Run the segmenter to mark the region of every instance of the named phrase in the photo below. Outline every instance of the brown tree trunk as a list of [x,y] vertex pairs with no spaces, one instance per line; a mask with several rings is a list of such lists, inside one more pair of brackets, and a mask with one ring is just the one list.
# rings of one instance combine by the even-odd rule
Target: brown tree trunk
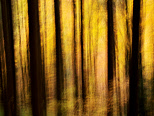
[[130,61],[131,62],[130,71],[130,85],[129,83],[130,91],[129,104],[129,108],[128,115],[131,116],[133,115],[136,116],[138,115],[138,83],[139,79],[138,72],[138,61],[139,53],[138,55],[139,49],[139,30],[140,14],[140,0],[134,0],[133,7],[133,27],[132,32],[133,30],[132,41],[132,57]]
[[112,0],[108,0],[107,4],[108,14],[108,111],[109,109],[108,114],[108,116],[114,115],[113,114],[113,80],[115,69],[115,43],[114,36],[114,32],[113,27],[114,29],[113,16],[113,4]]
[[[62,95],[64,88],[64,78],[63,65],[62,50],[61,36],[61,32],[60,17],[60,0],[54,0],[55,16],[55,20],[56,36],[56,73],[57,81],[56,79],[57,85],[57,97],[58,103],[61,103],[63,95]],[[58,107],[57,115],[62,115],[61,106],[60,104]]]
[[41,53],[40,38],[40,34],[39,19],[38,2],[38,0],[28,0],[28,4],[29,22],[29,35],[30,53],[30,74],[31,78],[32,98],[32,108],[33,116],[42,116],[46,115],[45,112],[45,105],[46,99],[45,101],[44,94],[45,86],[43,82],[44,82],[44,77],[42,73]]
[[[81,102],[82,96],[82,76],[81,61],[81,48],[80,48],[81,46],[80,37],[81,39],[80,34],[81,36],[80,29],[80,23],[81,19],[79,9],[80,7],[79,2],[80,4],[80,0],[73,0],[73,7],[74,23],[74,58],[73,56],[74,60],[74,69],[75,85],[76,89],[75,93],[76,99],[77,102],[75,107],[77,107],[76,112],[75,110],[76,115],[81,115],[82,101]],[[81,12],[81,9],[80,10]]]
[[86,80],[84,76],[84,63],[83,65],[84,59],[84,51],[83,46],[84,48],[83,43],[83,29],[84,31],[83,26],[83,11],[84,13],[83,9],[84,3],[83,2],[85,1],[81,0],[81,63],[82,77],[82,92],[83,106],[83,112],[85,112],[85,107],[84,107],[86,100]]
[[14,54],[14,47],[13,36],[12,19],[11,2],[10,0],[3,0],[1,1],[2,3],[2,18],[3,24],[4,38],[5,48],[6,56],[6,60],[7,76],[7,86],[4,93],[5,95],[5,100],[4,104],[5,110],[5,115],[8,116],[16,116],[16,90],[15,75],[15,71]]

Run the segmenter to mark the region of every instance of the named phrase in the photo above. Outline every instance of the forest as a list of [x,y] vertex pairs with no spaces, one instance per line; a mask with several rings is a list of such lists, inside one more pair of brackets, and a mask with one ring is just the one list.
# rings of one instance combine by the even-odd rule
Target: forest
[[0,0],[0,116],[154,116],[154,12],[154,0]]

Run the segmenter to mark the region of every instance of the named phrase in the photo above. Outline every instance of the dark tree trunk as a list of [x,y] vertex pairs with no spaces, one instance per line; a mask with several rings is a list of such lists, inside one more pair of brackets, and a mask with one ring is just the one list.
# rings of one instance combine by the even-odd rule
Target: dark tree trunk
[[[56,79],[57,85],[57,99],[59,103],[63,100],[62,99],[63,95],[62,95],[64,88],[64,78],[63,69],[63,65],[62,50],[61,36],[61,32],[60,19],[60,0],[54,0],[55,16],[56,36],[56,71],[57,81]],[[57,115],[62,115],[61,106],[62,105],[58,106],[58,110],[57,114],[58,113]]]
[[42,72],[41,55],[40,37],[39,17],[38,4],[38,0],[28,0],[28,4],[29,22],[29,32],[30,56],[30,72],[32,93],[32,108],[33,116],[42,116],[46,115],[45,112],[45,103],[46,101],[43,94],[44,94],[45,87],[43,83],[44,82],[44,78]]
[[75,85],[76,89],[75,94],[76,99],[77,99],[79,94],[78,91],[78,81],[77,70],[75,64],[76,66],[77,57],[76,59],[77,55],[76,52],[77,54],[76,46],[77,48],[76,37],[76,27],[77,29],[76,24],[76,17],[77,19],[76,14],[76,5],[75,0],[73,0],[73,9],[74,21],[74,25],[73,23],[74,27],[74,56],[73,54],[74,62],[74,73],[75,81]]
[[11,2],[10,0],[3,0],[1,1],[2,3],[2,19],[3,23],[4,39],[5,46],[6,58],[7,75],[7,88],[5,90],[5,104],[4,102],[5,108],[5,115],[8,116],[16,116],[16,91],[15,76],[15,72],[14,55],[14,47],[13,36],[12,19]]
[[[79,80],[79,78],[77,74],[77,65],[76,67],[77,61],[77,53],[78,55],[77,48],[76,36],[77,22],[77,15],[76,6],[76,2],[77,1],[73,0],[73,9],[74,23],[73,22],[74,28],[74,56],[73,54],[74,62],[74,70],[75,84],[74,82],[75,86],[75,90],[76,88],[75,93],[75,99],[77,102],[80,97],[79,94],[80,96],[79,90],[80,92],[79,87],[80,89],[79,84],[78,78]],[[77,108],[75,112],[77,115],[78,113],[79,107],[79,103],[78,101],[75,105],[76,109]]]
[[83,42],[83,11],[84,13],[83,7],[84,5],[83,0],[81,0],[81,63],[82,77],[82,91],[83,105],[83,113],[85,111],[84,104],[85,104],[86,96],[86,81],[85,83],[86,80],[84,76],[84,67],[83,63],[84,61],[84,57],[83,59],[84,55]]
[[132,32],[133,30],[132,43],[132,57],[130,61],[131,61],[130,72],[130,86],[129,84],[130,90],[129,108],[128,115],[130,116],[134,116],[132,115],[137,116],[138,114],[138,83],[139,79],[138,72],[138,60],[139,44],[139,30],[140,14],[140,0],[134,0],[133,9],[133,27]]
[[112,0],[108,0],[107,4],[108,14],[108,95],[109,93],[108,100],[109,98],[108,103],[108,116],[114,115],[113,114],[113,79],[115,71],[115,47],[114,32],[113,27],[114,29],[113,16],[113,4]]

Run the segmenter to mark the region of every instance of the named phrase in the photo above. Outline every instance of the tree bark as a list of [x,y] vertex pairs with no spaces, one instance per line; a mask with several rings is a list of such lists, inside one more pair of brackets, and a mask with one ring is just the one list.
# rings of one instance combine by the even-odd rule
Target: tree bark
[[28,0],[28,4],[29,22],[29,35],[30,53],[30,72],[32,93],[32,108],[33,116],[42,116],[46,115],[45,112],[45,105],[46,99],[45,101],[44,95],[45,85],[43,84],[44,80],[44,77],[42,73],[41,55],[40,37],[39,17],[38,4],[38,0]]
[[[64,78],[63,65],[62,50],[61,35],[61,30],[60,15],[60,0],[54,0],[55,16],[55,20],[56,36],[56,73],[57,81],[56,79],[57,85],[57,99],[59,103],[61,103],[63,95],[62,92],[63,94],[64,86]],[[58,110],[57,115],[62,115],[61,106],[60,104],[58,107]]]
[[5,95],[5,103],[4,103],[5,116],[16,116],[16,90],[15,75],[15,71],[14,54],[14,45],[13,36],[12,19],[11,2],[10,0],[4,0],[0,1],[2,2],[2,18],[3,24],[4,40],[5,45],[6,59],[7,76],[7,86],[4,93]]
[[108,96],[109,94],[108,99],[108,116],[114,115],[113,114],[113,79],[115,71],[115,42],[114,35],[114,31],[113,27],[114,29],[113,16],[113,2],[112,0],[108,0],[107,4],[108,14]]
[[133,7],[133,27],[132,32],[133,30],[132,41],[132,57],[130,61],[131,61],[130,72],[130,85],[129,83],[130,91],[129,108],[128,115],[131,116],[133,115],[136,116],[138,115],[138,83],[139,79],[138,72],[138,63],[139,65],[138,61],[139,53],[138,55],[139,49],[139,30],[140,14],[140,0],[134,0]]
[[84,63],[83,65],[84,59],[84,50],[83,46],[84,48],[83,43],[83,38],[84,40],[83,33],[84,29],[83,28],[83,24],[84,26],[83,21],[84,23],[83,17],[84,19],[83,15],[84,9],[83,11],[84,3],[84,2],[85,1],[81,0],[81,64],[82,78],[82,92],[83,106],[83,112],[87,111],[85,109],[86,95],[86,80],[84,74]]

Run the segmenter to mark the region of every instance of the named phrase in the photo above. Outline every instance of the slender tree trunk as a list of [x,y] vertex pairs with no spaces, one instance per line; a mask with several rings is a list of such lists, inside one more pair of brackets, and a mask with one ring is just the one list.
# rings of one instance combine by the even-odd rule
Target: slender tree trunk
[[[56,71],[57,81],[56,79],[57,85],[57,99],[59,103],[63,100],[62,99],[63,95],[62,95],[64,88],[64,78],[63,69],[63,65],[62,50],[61,36],[61,32],[60,17],[60,0],[54,0],[55,15],[55,19],[56,33]],[[58,110],[57,114],[58,113],[57,115],[62,115],[61,106],[62,105],[58,106]]]
[[129,84],[130,90],[129,108],[128,115],[130,116],[134,116],[132,115],[137,116],[138,114],[138,83],[139,79],[138,72],[138,60],[139,44],[139,30],[140,14],[140,0],[134,0],[133,9],[133,28],[132,32],[133,30],[132,43],[132,56],[131,60],[130,73],[130,86]]
[[108,95],[109,93],[108,100],[108,116],[114,115],[113,114],[113,80],[115,69],[115,44],[114,35],[113,24],[114,26],[113,21],[113,4],[112,0],[108,0],[107,4],[108,12]]
[[46,115],[45,112],[45,101],[46,103],[44,96],[44,91],[45,86],[43,85],[44,79],[42,72],[41,54],[40,37],[39,17],[38,6],[38,0],[28,0],[28,4],[29,22],[29,33],[30,51],[30,74],[31,78],[32,96],[32,106],[33,116],[42,116]]
[[84,10],[83,12],[83,5],[84,7],[83,3],[84,5],[83,0],[81,0],[81,63],[82,77],[82,92],[83,106],[83,112],[85,112],[85,106],[84,108],[86,97],[86,85],[84,75],[84,64],[83,63],[84,59],[83,56],[84,58],[83,54],[84,56],[84,51],[83,46],[84,48],[83,43],[83,14]]
[[74,58],[73,56],[74,60],[74,65],[75,63],[74,70],[75,84],[76,89],[75,93],[75,97],[78,98],[79,93],[77,92],[79,92],[78,89],[78,83],[77,70],[76,65],[77,57],[76,59],[77,55],[77,53],[76,46],[77,48],[76,37],[76,27],[77,29],[76,24],[76,17],[77,19],[76,14],[76,4],[75,0],[73,0],[73,8],[74,22]]
[[81,46],[80,37],[81,39],[80,34],[81,34],[80,31],[80,20],[81,20],[79,8],[81,11],[80,6],[80,0],[73,0],[73,7],[74,23],[74,65],[75,63],[74,67],[74,71],[75,83],[76,90],[75,93],[76,99],[77,103],[76,101],[76,106],[74,107],[77,107],[76,112],[75,110],[76,115],[81,115],[82,107],[81,108],[82,104],[81,100],[82,98],[82,76],[81,61],[81,48],[80,48]]
[[79,78],[78,72],[77,67],[78,69],[77,64],[77,59],[78,55],[77,48],[77,32],[76,34],[77,30],[77,11],[76,6],[77,8],[76,4],[76,0],[73,0],[73,9],[74,21],[73,26],[74,24],[74,53],[73,57],[74,61],[74,70],[75,84],[74,82],[75,86],[75,90],[76,88],[75,93],[75,100],[78,102],[75,104],[75,108],[76,106],[77,108],[75,112],[76,115],[80,114],[79,113],[79,107],[80,106],[79,102],[80,104],[79,100],[80,96],[78,95],[80,95],[79,84],[78,78]]
[[5,104],[4,102],[5,108],[5,115],[8,116],[16,116],[16,91],[15,76],[15,72],[14,55],[14,47],[13,36],[12,19],[11,2],[10,0],[3,0],[1,1],[2,3],[2,17],[3,23],[4,39],[5,46],[6,58],[7,75],[7,87],[5,93]]

